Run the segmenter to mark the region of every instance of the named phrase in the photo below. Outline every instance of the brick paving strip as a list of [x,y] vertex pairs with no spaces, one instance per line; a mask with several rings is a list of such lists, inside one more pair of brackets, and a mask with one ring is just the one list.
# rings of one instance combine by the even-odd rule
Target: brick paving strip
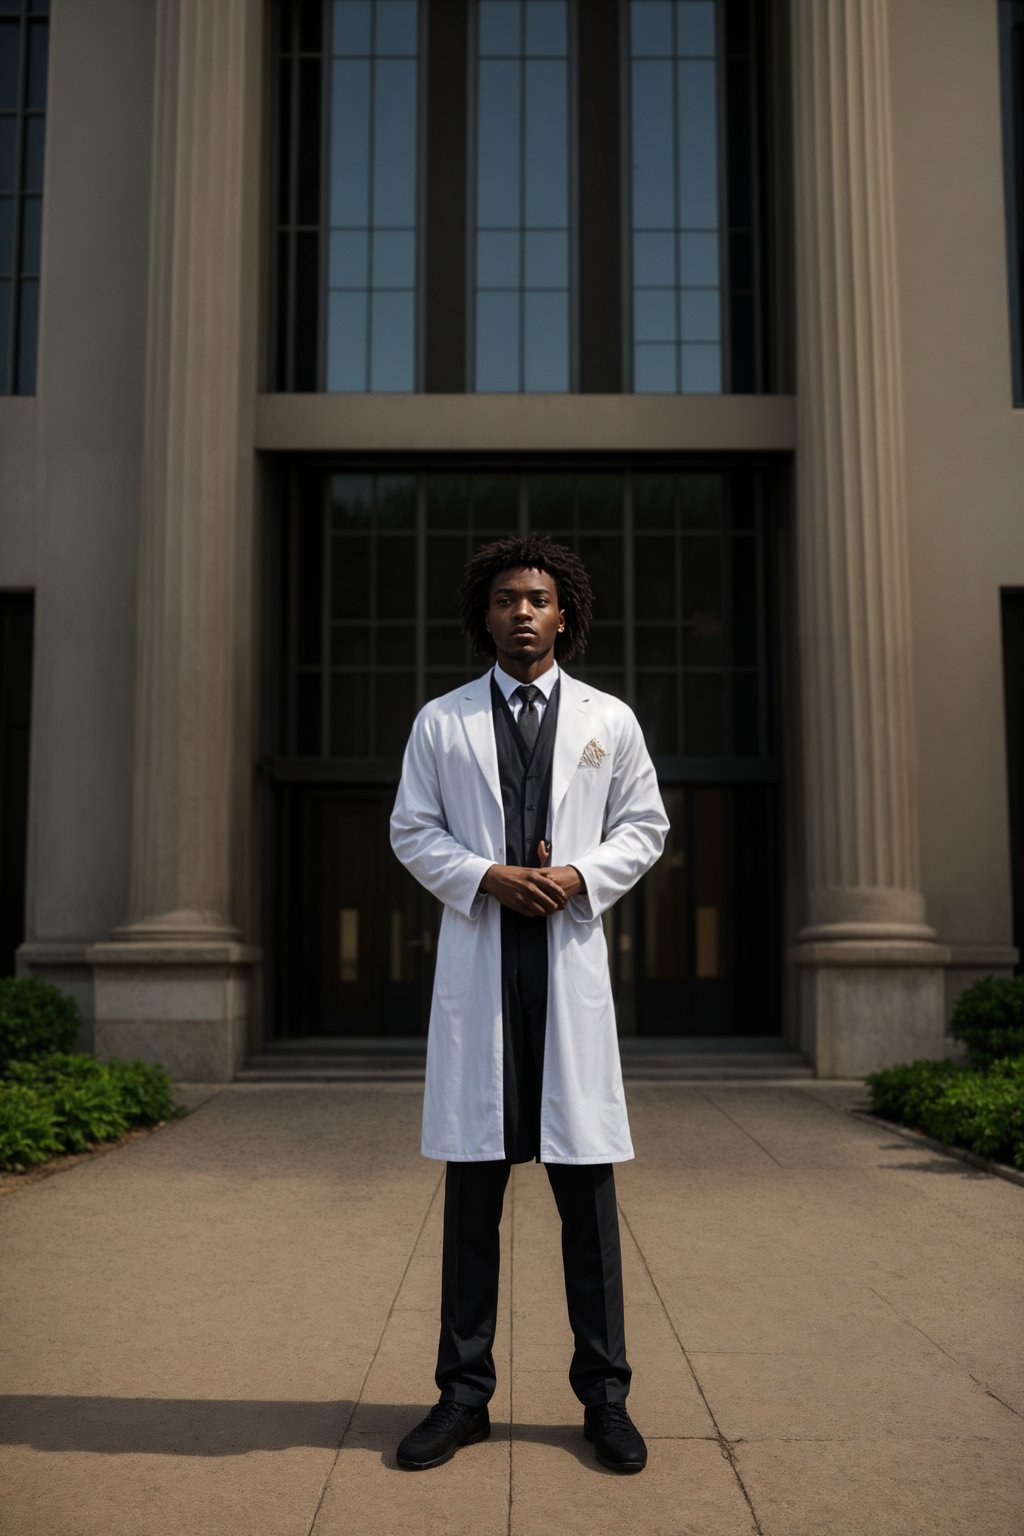
[[419,1085],[267,1084],[191,1090],[194,1114],[0,1200],[0,1303],[5,1321],[0,1406],[2,1536],[222,1536],[376,1536],[533,1536],[621,1530],[632,1536],[856,1536],[1020,1536],[1024,1491],[1024,1189],[849,1111],[867,1106],[863,1084],[634,1084],[628,1088],[637,1160],[618,1169],[633,1413],[651,1448],[642,1476],[619,1478],[596,1465],[565,1375],[570,1353],[554,1206],[542,1169],[514,1169],[506,1209],[492,1438],[431,1473],[400,1473],[393,1446],[433,1399],[443,1169],[418,1157]]

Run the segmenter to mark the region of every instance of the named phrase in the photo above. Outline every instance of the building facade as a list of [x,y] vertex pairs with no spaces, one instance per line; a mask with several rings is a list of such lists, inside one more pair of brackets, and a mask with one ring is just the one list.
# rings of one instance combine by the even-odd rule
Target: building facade
[[665,857],[607,921],[621,1035],[646,1044],[784,1042],[829,1077],[945,1052],[954,997],[974,978],[1018,968],[1024,921],[1024,234],[1024,6],[1012,0],[145,0],[0,2],[3,330],[0,341],[0,691],[4,969],[51,979],[77,997],[96,1052],[163,1060],[177,1079],[226,1080],[269,1042],[420,1040],[426,1032],[438,908],[389,855],[386,822],[415,708],[480,670],[453,620],[461,565],[480,541],[510,529],[551,531],[588,561],[598,600],[581,678],[628,698],[645,728],[673,825]]

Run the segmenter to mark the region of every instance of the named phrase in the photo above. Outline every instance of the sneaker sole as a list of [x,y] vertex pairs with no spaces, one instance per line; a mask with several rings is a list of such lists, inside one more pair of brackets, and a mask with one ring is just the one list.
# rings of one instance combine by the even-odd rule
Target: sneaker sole
[[490,1425],[476,1431],[465,1440],[460,1442],[441,1455],[428,1460],[418,1461],[396,1457],[398,1467],[408,1470],[426,1470],[444,1464],[455,1456],[458,1450],[466,1446],[481,1442],[490,1436]]

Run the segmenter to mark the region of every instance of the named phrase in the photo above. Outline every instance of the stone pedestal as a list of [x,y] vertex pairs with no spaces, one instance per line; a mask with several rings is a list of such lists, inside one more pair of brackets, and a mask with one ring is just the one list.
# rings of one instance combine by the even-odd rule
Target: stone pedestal
[[107,942],[88,949],[95,976],[95,1047],[98,1055],[135,1054],[164,1062],[178,1079],[230,1079],[243,1055],[249,971],[260,951],[246,945],[231,912],[247,862],[238,853],[250,822],[254,637],[252,624],[253,430],[258,322],[262,0],[157,0],[157,20],[145,425],[141,513],[132,857],[129,913]]
[[102,943],[90,946],[85,955],[93,968],[95,1009],[94,1052],[100,1058],[143,1059],[162,1063],[175,1081],[230,1082],[247,1054],[250,970],[260,957],[259,949],[233,943],[147,944],[136,943]]
[[860,1077],[883,1066],[923,1058],[935,1059],[946,1055],[951,1045],[943,1036],[945,950],[935,944],[902,944],[892,940],[877,943],[852,941],[801,945],[797,952],[800,978],[801,1048],[814,1062],[818,1077]]
[[896,1061],[944,1053],[943,965],[948,958],[927,923],[919,873],[901,377],[890,132],[887,0],[792,0],[798,401],[797,448],[797,548],[806,864],[806,917],[793,957],[801,968],[801,1036],[821,1075],[858,1075]]

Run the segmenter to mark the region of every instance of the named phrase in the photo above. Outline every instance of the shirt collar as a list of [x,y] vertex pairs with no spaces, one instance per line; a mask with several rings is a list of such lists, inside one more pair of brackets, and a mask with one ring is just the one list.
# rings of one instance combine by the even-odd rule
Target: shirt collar
[[[493,670],[493,675],[508,702],[516,688],[521,686],[519,680],[514,678],[507,673],[496,663]],[[559,675],[558,665],[556,660],[550,668],[535,680],[535,684],[544,694],[545,701],[549,700],[552,690]]]

